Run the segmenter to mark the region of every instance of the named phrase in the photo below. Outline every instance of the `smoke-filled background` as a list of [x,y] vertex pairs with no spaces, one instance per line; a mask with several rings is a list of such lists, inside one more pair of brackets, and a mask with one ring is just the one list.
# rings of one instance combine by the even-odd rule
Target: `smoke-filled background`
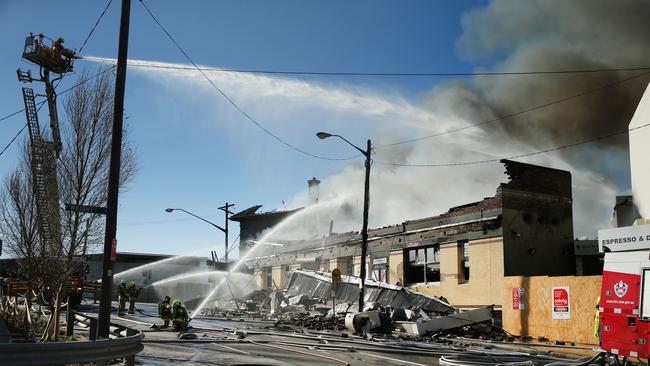
[[[386,161],[405,164],[464,162],[526,153],[596,138],[626,129],[649,79],[645,70],[580,74],[556,74],[496,76],[477,76],[471,79],[451,80],[434,87],[421,104],[435,119],[417,121],[416,138],[448,130],[489,121],[586,92],[585,95],[463,131],[393,147],[380,147],[394,139],[391,126],[373,136],[377,145],[372,180],[371,223],[382,225],[443,212],[451,206],[466,203],[493,194],[499,182],[504,180],[500,164],[494,164],[441,168],[388,167],[377,163]],[[526,1],[504,0],[491,2],[489,6],[466,13],[462,20],[464,31],[456,46],[461,57],[485,65],[476,71],[516,72],[530,70],[587,70],[643,67],[650,58],[648,39],[650,32],[650,1]],[[573,175],[575,234],[594,236],[595,230],[609,225],[615,196],[629,191],[629,164],[626,134],[594,143],[521,160],[571,171]],[[341,173],[325,178],[321,188],[321,196],[348,194],[352,197],[360,197],[359,183],[363,173],[362,166],[351,166]],[[304,193],[295,200],[297,205],[305,203]]]
[[[262,116],[266,127],[291,141],[299,141],[319,130],[327,122],[328,133],[355,128],[353,142],[365,147],[364,136],[370,136],[375,147],[372,164],[370,226],[375,227],[438,214],[454,206],[493,196],[498,185],[506,179],[502,165],[498,163],[436,167],[413,167],[404,165],[460,163],[513,156],[596,138],[625,129],[650,78],[646,71],[621,71],[608,72],[459,77],[433,84],[429,92],[417,98],[371,84],[252,74],[207,72],[211,79],[255,116]],[[465,13],[461,20],[463,31],[457,42],[458,57],[476,66],[476,71],[514,72],[540,70],[584,70],[647,67],[650,54],[647,37],[650,33],[650,1],[543,0],[539,1],[498,0]],[[610,224],[615,195],[629,192],[629,166],[626,134],[597,142],[517,160],[571,171],[573,178],[575,236],[595,235],[596,230]],[[336,232],[359,230],[363,195],[363,161],[357,158],[332,175],[321,177],[320,202],[330,202],[311,212],[318,217],[297,219],[276,236],[286,238],[311,237],[326,234],[331,219]],[[192,71],[134,67],[135,72],[148,77],[164,91],[175,91],[174,102],[186,109],[203,105],[212,105],[211,118],[216,121],[233,118],[238,113],[217,94],[202,76]],[[247,141],[252,137],[242,125],[220,125],[219,130],[235,141]],[[289,168],[274,164],[273,169],[260,166],[260,179],[268,181],[268,190],[273,190],[274,176]],[[285,206],[292,208],[310,205],[306,184]],[[333,138],[318,143],[333,148],[343,157],[355,152]],[[249,151],[238,154],[245,164],[260,158]],[[442,135],[437,134],[473,124],[480,126]],[[397,142],[410,139],[418,141],[392,145]]]

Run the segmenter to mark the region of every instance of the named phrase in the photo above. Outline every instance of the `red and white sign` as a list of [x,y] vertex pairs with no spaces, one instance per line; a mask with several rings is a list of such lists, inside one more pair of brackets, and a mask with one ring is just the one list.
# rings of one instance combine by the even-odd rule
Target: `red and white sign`
[[116,248],[117,250],[117,240],[115,239],[114,238],[112,242],[111,253],[111,261],[114,262],[116,261],[116,257],[117,253]]
[[523,310],[525,307],[525,295],[524,297],[525,292],[524,288],[513,288],[512,291],[512,297],[513,309],[518,310]]
[[569,287],[552,287],[552,319],[559,319],[563,320],[570,319],[570,292]]

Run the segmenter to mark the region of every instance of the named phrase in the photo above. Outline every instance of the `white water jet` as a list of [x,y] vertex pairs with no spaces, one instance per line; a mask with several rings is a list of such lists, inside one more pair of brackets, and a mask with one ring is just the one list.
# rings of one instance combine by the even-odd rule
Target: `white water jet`
[[269,238],[297,219],[322,209],[327,208],[331,205],[344,203],[342,196],[334,199],[309,206],[295,212],[284,219],[276,225],[252,246],[230,269],[226,275],[205,298],[191,314],[199,314],[202,309],[209,301],[219,289],[227,280],[230,275],[240,266],[244,263],[244,262],[259,246],[264,244]]
[[205,276],[216,275],[225,275],[229,272],[223,271],[209,270],[211,271],[206,271],[196,272],[184,274],[173,276],[156,281],[144,287],[146,288],[164,284],[166,283],[178,281],[186,279]]
[[152,262],[139,266],[114,274],[114,279],[118,279],[118,278],[136,273],[141,270],[158,266],[162,264],[173,262],[173,261],[185,258],[193,257],[194,255],[207,250],[212,250],[216,247],[209,247],[196,250],[184,255],[178,255],[163,259],[158,261]]

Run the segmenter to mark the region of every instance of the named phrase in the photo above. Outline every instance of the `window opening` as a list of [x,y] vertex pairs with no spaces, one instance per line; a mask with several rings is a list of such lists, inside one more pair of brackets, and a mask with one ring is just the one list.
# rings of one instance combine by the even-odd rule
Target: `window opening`
[[408,262],[405,267],[405,281],[407,284],[418,283],[433,283],[440,282],[440,258],[439,245],[433,245],[431,246],[411,249],[407,249],[406,257],[408,258]]

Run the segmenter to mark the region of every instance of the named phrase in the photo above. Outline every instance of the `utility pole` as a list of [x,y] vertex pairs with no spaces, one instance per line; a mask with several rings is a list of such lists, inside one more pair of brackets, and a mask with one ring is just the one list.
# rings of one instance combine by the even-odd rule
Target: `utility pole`
[[366,160],[365,165],[365,175],[364,198],[363,220],[361,236],[362,234],[361,260],[360,277],[359,312],[363,311],[365,292],[366,264],[368,233],[368,222],[369,200],[369,183],[371,159],[371,140],[367,139],[367,149],[365,153]]
[[319,132],[315,135],[320,139],[325,139],[331,137],[338,137],[360,152],[366,157],[365,166],[364,202],[363,217],[363,223],[361,233],[362,239],[361,248],[360,279],[359,288],[360,286],[359,297],[359,311],[363,311],[365,292],[366,262],[368,234],[368,232],[369,190],[369,181],[371,161],[371,140],[367,139],[367,150],[362,149],[353,144],[342,136],[325,132]]
[[234,206],[234,204],[229,204],[227,201],[224,206],[220,207],[217,208],[225,212],[225,228],[224,232],[225,236],[225,254],[224,259],[227,266],[228,260],[228,248],[229,244],[228,233],[228,222],[229,214],[233,214],[233,213],[229,211],[229,208]]
[[113,117],[111,153],[108,188],[106,225],[103,258],[103,268],[98,330],[98,338],[109,338],[109,333],[113,274],[113,263],[115,259],[117,242],[116,237],[119,182],[121,159],[124,102],[127,63],[128,43],[130,10],[131,0],[122,0],[117,69]]

